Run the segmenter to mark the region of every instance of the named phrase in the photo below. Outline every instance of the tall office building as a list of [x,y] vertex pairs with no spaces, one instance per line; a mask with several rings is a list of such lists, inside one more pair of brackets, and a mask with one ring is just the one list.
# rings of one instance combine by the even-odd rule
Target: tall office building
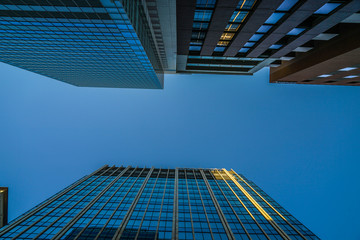
[[309,230],[252,182],[241,175],[232,170],[220,169],[203,169],[183,168],[169,169],[105,166],[89,175],[84,177],[52,197],[32,209],[12,222],[0,232],[0,239],[205,239],[319,239]]
[[158,25],[159,15],[151,9],[152,5],[156,4],[156,0],[150,1],[132,0],[4,0],[0,4],[0,61],[44,75],[62,81],[78,86],[104,87],[141,88],[163,88],[163,72],[168,66],[161,32]]
[[[355,0],[232,0],[177,0],[177,72],[190,73],[242,74],[251,75],[266,66],[271,66],[270,83],[294,83],[344,85],[360,85],[360,77],[359,73],[360,62],[359,58],[360,1]],[[344,68],[356,71],[345,73]]]
[[1,228],[6,225],[7,225],[8,221],[8,188],[6,187],[0,187],[0,228]]

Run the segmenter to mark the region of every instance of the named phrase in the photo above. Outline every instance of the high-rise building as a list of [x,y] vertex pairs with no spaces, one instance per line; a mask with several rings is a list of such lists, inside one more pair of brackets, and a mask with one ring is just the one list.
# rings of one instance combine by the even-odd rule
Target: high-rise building
[[[62,81],[78,86],[137,88],[163,88],[163,72],[167,67],[167,63],[161,31],[152,21],[156,22],[159,18],[157,12],[150,12],[145,1],[139,0],[58,0],[54,1],[42,0],[5,0],[0,2],[0,61],[44,75]],[[149,6],[157,1],[148,0]]]
[[7,225],[8,221],[8,188],[6,187],[0,187],[0,228],[1,228],[6,225]]
[[250,180],[232,170],[220,169],[203,169],[183,168],[169,169],[126,167],[113,167],[105,166],[89,175],[84,177],[16,219],[0,231],[0,239],[202,239],[206,240],[211,239],[320,239],[297,220]]
[[[271,66],[270,82],[356,85],[360,83],[359,72],[348,74],[339,75],[326,79],[318,76],[327,74],[346,67],[359,68],[360,62],[359,57],[360,1],[342,0],[186,0],[178,0],[177,5],[177,72],[194,73],[221,73],[251,75],[266,66]],[[327,61],[332,61],[330,66]],[[346,34],[344,28],[348,29]],[[332,37],[334,41],[329,41]]]
[[333,85],[360,86],[360,13],[357,13],[329,30],[325,33],[320,34],[316,37],[317,41],[313,41],[313,50],[306,52],[297,54],[292,60],[282,63],[279,67],[271,68],[270,77],[271,82],[283,83],[316,84]]

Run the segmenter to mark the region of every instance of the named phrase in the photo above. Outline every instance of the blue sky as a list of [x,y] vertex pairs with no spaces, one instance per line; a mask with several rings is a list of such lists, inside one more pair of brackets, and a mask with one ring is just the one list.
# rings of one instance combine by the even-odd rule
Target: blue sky
[[0,185],[10,187],[10,219],[14,218],[83,176],[90,173],[105,164],[165,167],[203,167],[232,168],[252,180],[322,239],[360,239],[359,202],[360,192],[358,171],[360,167],[360,87],[325,86],[268,84],[268,69],[263,69],[253,76],[205,75],[166,75],[164,90],[113,89],[97,88],[79,88],[4,64],[0,63],[0,133]]

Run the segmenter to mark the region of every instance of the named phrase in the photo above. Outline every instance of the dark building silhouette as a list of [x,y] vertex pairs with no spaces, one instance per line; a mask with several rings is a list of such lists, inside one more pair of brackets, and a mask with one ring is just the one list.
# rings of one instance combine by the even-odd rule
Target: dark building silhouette
[[0,187],[0,228],[1,228],[6,225],[7,225],[8,221],[8,188],[6,187]]
[[113,167],[105,166],[89,175],[84,177],[16,219],[0,231],[0,239],[205,239],[319,239],[308,229],[250,180],[232,170],[220,169],[205,169],[183,168],[170,169],[127,167]]

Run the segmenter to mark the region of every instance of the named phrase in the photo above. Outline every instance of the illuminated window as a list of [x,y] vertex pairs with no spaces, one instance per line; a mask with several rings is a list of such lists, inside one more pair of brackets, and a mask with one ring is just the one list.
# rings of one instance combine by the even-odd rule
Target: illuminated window
[[234,34],[235,33],[223,33],[220,39],[221,40],[231,40],[233,38]]
[[247,15],[249,13],[246,11],[235,11],[230,19],[230,22],[239,23],[243,22],[243,21]]
[[[244,22],[249,12],[248,10],[252,9],[256,1],[257,0],[240,0],[238,3],[236,10],[234,11],[230,19],[228,24],[225,29],[226,32],[223,33],[220,39],[220,41],[226,40],[230,41],[234,37],[234,33],[227,33],[230,32],[235,32],[239,30],[240,24],[240,23]],[[218,43],[218,45],[223,45],[223,43]]]
[[237,30],[240,25],[241,24],[232,23],[230,24],[228,24],[226,28],[227,31],[237,31]]
[[219,41],[218,44],[220,46],[227,46],[229,43],[229,41]]
[[256,1],[254,0],[240,0],[238,4],[237,9],[243,9],[250,10],[252,8]]

